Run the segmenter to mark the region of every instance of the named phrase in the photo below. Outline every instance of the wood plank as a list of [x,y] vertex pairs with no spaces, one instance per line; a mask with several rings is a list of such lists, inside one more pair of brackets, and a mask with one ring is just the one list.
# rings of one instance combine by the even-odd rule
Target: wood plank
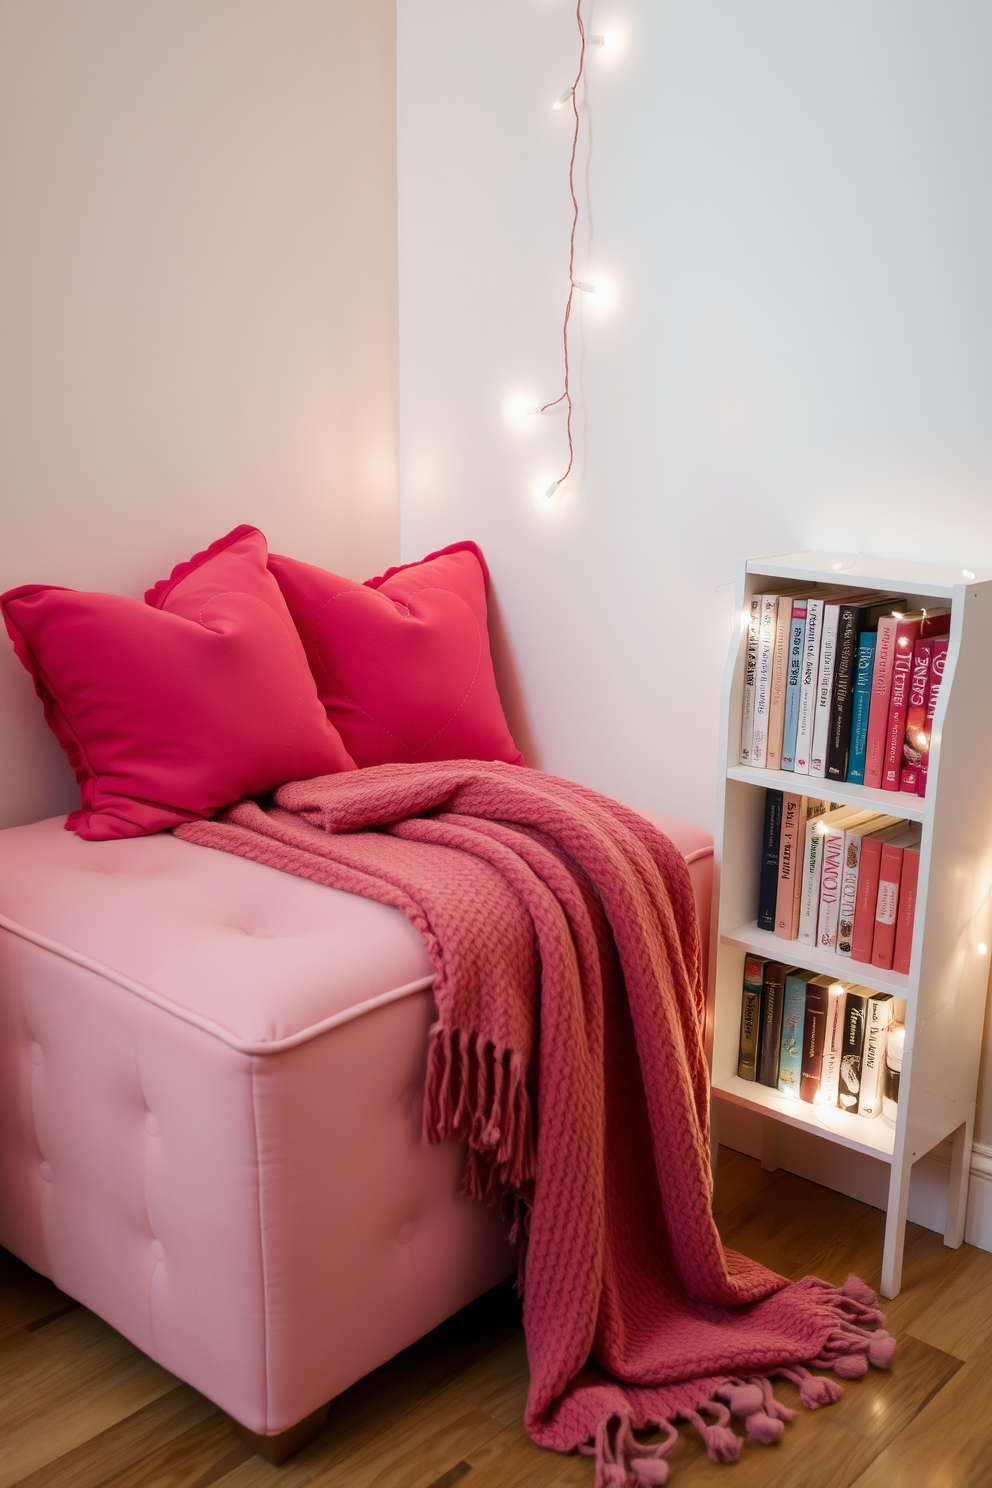
[[251,1448],[236,1436],[227,1417],[215,1410],[210,1415],[120,1472],[107,1477],[101,1488],[188,1488],[205,1488],[222,1480],[241,1464],[254,1456]]

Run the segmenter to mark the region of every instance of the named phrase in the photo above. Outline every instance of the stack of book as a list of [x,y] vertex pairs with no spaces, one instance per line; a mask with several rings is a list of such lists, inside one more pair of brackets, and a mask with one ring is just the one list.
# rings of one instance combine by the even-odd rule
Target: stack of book
[[908,610],[906,598],[862,590],[850,596],[821,591],[757,595],[750,600],[740,759],[743,764],[895,791],[925,795],[929,743],[948,643],[949,608]]
[[900,818],[856,807],[832,806],[824,800],[772,789],[766,791],[760,864],[757,927],[790,941],[882,968],[909,974],[919,873],[921,826]]
[[886,1044],[890,1031],[901,1034],[902,1024],[896,1022],[894,996],[751,955],[745,958],[738,1075],[811,1104],[832,1106],[871,1119],[883,1113],[883,1096],[890,1097],[886,1115],[894,1121],[902,1048],[900,1039],[893,1038],[895,1078],[886,1080]]

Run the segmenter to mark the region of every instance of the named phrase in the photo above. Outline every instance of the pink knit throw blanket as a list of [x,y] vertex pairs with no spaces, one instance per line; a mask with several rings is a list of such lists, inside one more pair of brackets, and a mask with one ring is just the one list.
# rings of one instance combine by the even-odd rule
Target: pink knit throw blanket
[[[794,1284],[722,1245],[711,1214],[707,1076],[701,1040],[704,1000],[693,896],[686,866],[675,845],[635,812],[560,778],[504,764],[446,762],[383,766],[285,785],[270,810],[245,801],[214,821],[183,825],[175,834],[400,908],[424,936],[436,974],[423,1125],[427,1142],[452,1138],[468,1144],[464,1191],[515,1212],[525,1256],[524,1319],[531,1376],[526,1422],[534,1441],[560,1451],[579,1449],[596,1457],[596,1488],[665,1483],[679,1420],[696,1426],[714,1460],[735,1461],[745,1438],[730,1425],[738,1417],[751,1440],[773,1442],[793,1413],[772,1396],[771,1377],[793,1380],[812,1409],[839,1398],[841,1386],[806,1365],[850,1378],[891,1362],[893,1346],[871,1292],[854,1277],[841,1289],[811,1277]],[[660,1427],[665,1439],[646,1446],[633,1431]]]

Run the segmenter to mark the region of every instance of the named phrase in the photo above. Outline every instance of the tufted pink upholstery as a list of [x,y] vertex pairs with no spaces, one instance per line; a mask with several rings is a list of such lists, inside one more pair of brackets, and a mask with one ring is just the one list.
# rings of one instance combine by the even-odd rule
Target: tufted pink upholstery
[[[429,961],[418,935],[398,911],[166,836],[89,843],[62,830],[62,818],[0,833],[0,1241],[256,1433],[283,1431],[513,1270],[503,1228],[491,1211],[455,1197],[461,1149],[420,1146],[420,1095],[431,1006]],[[705,928],[708,919],[711,849],[707,833],[654,817],[687,852]]]

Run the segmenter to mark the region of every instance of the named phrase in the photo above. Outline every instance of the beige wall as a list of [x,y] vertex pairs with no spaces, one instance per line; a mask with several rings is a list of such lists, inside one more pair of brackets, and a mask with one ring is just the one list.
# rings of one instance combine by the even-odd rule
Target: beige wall
[[[392,0],[1,0],[0,34],[0,588],[35,581],[135,594],[238,522],[258,523],[274,547],[363,578],[398,558],[396,466],[395,30]],[[9,824],[65,808],[75,798],[72,779],[44,725],[30,684],[5,642],[0,647],[0,823]]]

